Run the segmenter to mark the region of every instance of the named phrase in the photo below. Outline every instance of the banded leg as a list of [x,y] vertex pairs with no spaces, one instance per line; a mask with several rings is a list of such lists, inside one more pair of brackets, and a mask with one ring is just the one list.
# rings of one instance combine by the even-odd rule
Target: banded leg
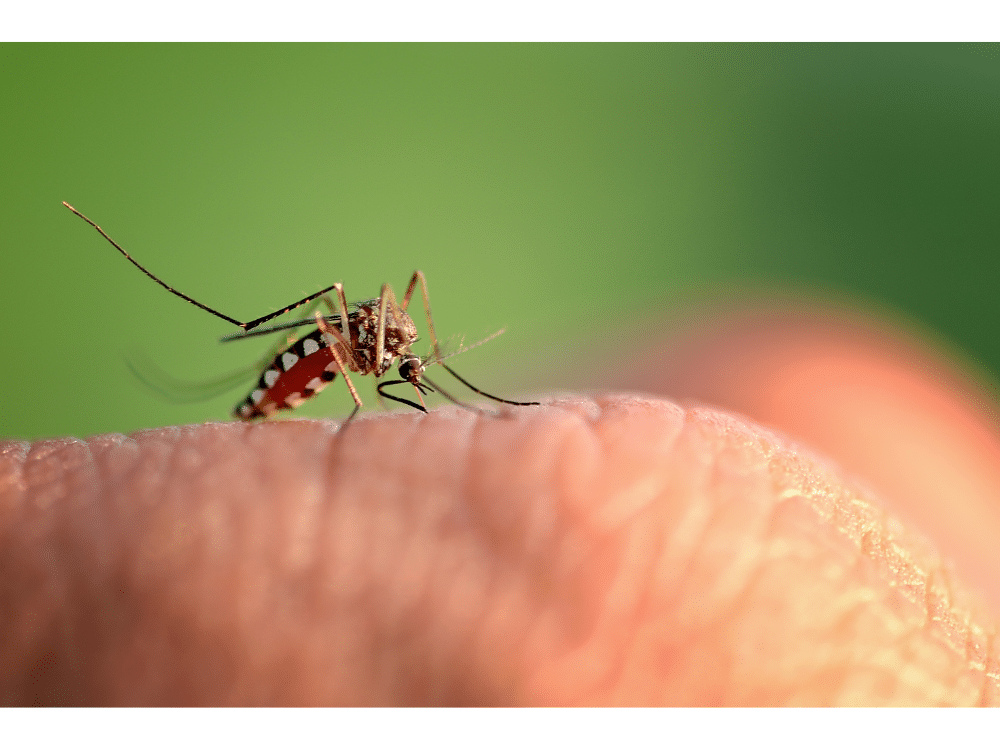
[[[351,358],[350,369],[361,371],[354,355],[354,344],[350,332],[346,298],[342,284],[338,282],[333,286],[340,309],[339,313],[341,320],[341,336],[340,341]],[[331,345],[331,350],[342,371],[343,376],[356,405],[352,412],[345,421],[344,426],[353,419],[362,405],[360,398],[349,377],[348,370],[337,356],[336,348]],[[324,294],[320,297],[330,310],[331,314],[336,315],[337,311],[328,295]],[[326,335],[327,331],[322,324],[320,328]],[[330,334],[334,333],[336,329],[330,328]]]
[[385,337],[387,314],[390,308],[395,323],[397,326],[401,318],[400,309],[393,290],[390,284],[385,283],[382,287],[379,299],[379,314],[376,332],[376,344],[375,367],[380,368],[385,350]]
[[214,309],[205,304],[200,302],[170,286],[143,266],[128,253],[125,249],[114,240],[97,224],[64,200],[63,205],[73,213],[97,230],[99,234],[113,246],[131,263],[151,279],[169,292],[186,301],[217,317],[235,325],[247,332],[252,330],[264,323],[293,310],[320,297],[338,286],[336,284],[321,290],[283,308],[251,321],[243,322]]
[[[398,304],[392,287],[387,283],[383,285],[380,297],[379,318],[376,340],[376,363],[381,363],[384,350],[385,329],[387,317],[387,312],[391,313],[395,324],[399,325],[404,315],[403,308]],[[380,386],[378,390],[379,396],[385,395],[394,400],[411,405],[426,413],[426,408],[420,390],[415,383],[410,384],[414,387],[421,405],[419,406],[412,402],[383,394]],[[433,329],[433,323],[428,319],[430,334],[436,346],[436,339]],[[413,283],[411,278],[411,288]]]
[[[347,342],[351,342],[351,338],[349,326],[349,318],[347,310],[347,301],[343,289],[343,285],[338,282],[331,287],[336,293],[338,303],[340,307],[339,313],[341,318],[341,325],[343,337]],[[338,312],[328,295],[324,294],[320,297],[330,310],[331,314],[336,315]],[[353,352],[353,343],[349,343],[349,350]]]
[[[318,328],[322,331],[332,354],[342,374],[356,406],[345,422],[351,421],[363,404],[349,376],[350,367],[343,357],[338,344],[344,347],[345,352],[351,352],[351,346],[349,340],[345,340],[342,333],[328,323],[320,313],[316,311],[316,320]],[[352,359],[351,364],[353,364],[353,354],[351,354]]]
[[[288,333],[279,336],[275,342],[255,364],[258,369],[262,368],[273,360],[276,356],[294,343],[297,338],[294,329],[290,329]],[[316,309],[320,305],[320,300],[316,300],[308,304],[304,314],[312,316]]]
[[406,311],[418,281],[421,288],[429,334],[433,348],[434,359],[440,359],[440,349],[433,323],[429,300],[429,296],[426,279],[422,271],[416,269],[409,283],[401,305],[401,310]]

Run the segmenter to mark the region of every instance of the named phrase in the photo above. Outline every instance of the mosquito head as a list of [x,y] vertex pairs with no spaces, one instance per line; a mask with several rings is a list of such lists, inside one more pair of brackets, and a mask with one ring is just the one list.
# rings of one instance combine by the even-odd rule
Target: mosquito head
[[419,384],[425,368],[424,362],[416,355],[409,353],[401,357],[398,367],[398,371],[400,378],[415,385]]

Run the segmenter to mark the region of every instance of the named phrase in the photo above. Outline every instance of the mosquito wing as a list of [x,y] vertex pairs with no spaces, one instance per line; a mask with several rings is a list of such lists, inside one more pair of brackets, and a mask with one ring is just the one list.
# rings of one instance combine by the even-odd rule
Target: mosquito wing
[[137,351],[129,355],[125,360],[127,367],[140,382],[168,402],[178,404],[195,403],[212,399],[236,388],[259,374],[261,365],[260,360],[238,370],[203,381],[191,381],[178,378],[164,371],[155,364],[143,352]]

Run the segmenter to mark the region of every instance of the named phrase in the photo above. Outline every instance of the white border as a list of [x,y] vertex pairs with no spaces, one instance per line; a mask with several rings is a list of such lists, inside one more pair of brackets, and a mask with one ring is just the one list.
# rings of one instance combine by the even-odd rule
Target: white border
[[152,3],[118,0],[35,2],[6,2],[0,26],[0,41],[978,41],[998,38],[1000,4],[983,0],[952,0],[947,3],[921,1],[841,0],[835,2],[706,0],[690,1],[610,0],[432,0],[352,0],[291,0],[281,3],[254,1],[186,0]]
[[513,748],[630,748],[738,748],[760,746],[776,750],[802,747],[836,750],[851,748],[977,746],[995,735],[1000,711],[993,709],[470,709],[0,709],[6,747],[61,748],[93,743],[105,748],[237,748],[320,747],[366,748],[401,748],[420,747],[509,750]]

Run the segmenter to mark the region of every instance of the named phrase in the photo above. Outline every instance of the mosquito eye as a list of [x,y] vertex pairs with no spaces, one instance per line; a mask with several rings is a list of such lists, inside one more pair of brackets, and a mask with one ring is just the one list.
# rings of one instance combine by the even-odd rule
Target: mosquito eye
[[398,371],[401,378],[412,382],[419,377],[422,370],[419,358],[411,357],[402,360],[399,365]]

